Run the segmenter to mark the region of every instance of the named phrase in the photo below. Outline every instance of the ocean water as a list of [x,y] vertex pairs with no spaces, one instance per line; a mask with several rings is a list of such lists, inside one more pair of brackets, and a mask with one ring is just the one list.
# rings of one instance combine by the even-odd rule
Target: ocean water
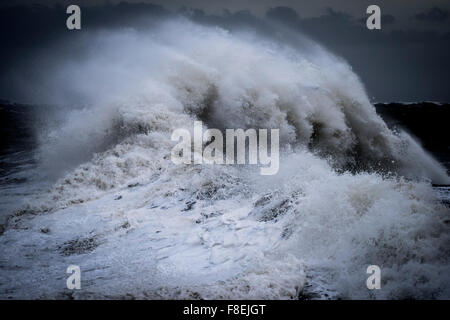
[[[21,127],[11,126],[11,138],[22,132],[24,141],[7,141],[2,158],[1,204],[2,232],[0,239],[0,298],[144,298],[263,299],[334,298],[355,299],[450,298],[450,246],[448,192],[449,177],[446,168],[420,145],[419,140],[403,130],[389,128],[367,96],[364,86],[348,64],[309,39],[298,38],[302,46],[287,45],[249,32],[238,33],[195,24],[184,19],[164,22],[144,32],[131,29],[103,31],[79,37],[80,56],[71,55],[66,43],[55,45],[54,55],[37,56],[28,66],[46,66],[44,72],[20,81],[24,99],[31,104],[21,113],[32,115]],[[170,160],[172,130],[192,127],[195,120],[202,120],[208,128],[280,128],[280,170],[275,176],[260,176],[258,166],[174,165]],[[80,265],[83,289],[74,291],[66,289],[67,266]],[[368,290],[366,269],[369,265],[381,266],[382,290]],[[14,106],[3,106],[3,112],[10,114]]]

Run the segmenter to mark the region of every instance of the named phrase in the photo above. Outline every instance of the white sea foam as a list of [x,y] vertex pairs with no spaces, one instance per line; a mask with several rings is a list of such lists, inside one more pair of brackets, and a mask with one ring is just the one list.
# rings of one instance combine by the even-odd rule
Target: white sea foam
[[[30,95],[36,102],[61,105],[60,121],[42,134],[40,152],[43,171],[63,175],[48,192],[29,199],[21,213],[48,213],[36,216],[23,215],[12,218],[0,239],[2,247],[0,297],[57,297],[70,293],[65,288],[65,268],[70,264],[80,265],[82,272],[82,290],[73,294],[77,298],[104,297],[174,298],[297,298],[304,288],[334,297],[361,298],[450,297],[450,280],[448,274],[450,245],[448,209],[437,201],[429,182],[448,183],[449,179],[444,169],[404,132],[396,134],[390,131],[370,103],[359,79],[345,62],[308,41],[306,51],[253,35],[229,33],[219,28],[200,26],[182,19],[165,23],[144,33],[133,30],[106,31],[80,39],[85,51],[82,56],[63,59],[34,86],[48,95]],[[191,128],[195,119],[212,128],[280,128],[280,171],[275,176],[260,176],[258,168],[250,166],[210,166],[176,165],[170,162],[171,134],[175,128]],[[372,264],[380,265],[382,272],[382,290],[370,291],[365,286],[366,268]],[[72,108],[82,100],[84,108]]]

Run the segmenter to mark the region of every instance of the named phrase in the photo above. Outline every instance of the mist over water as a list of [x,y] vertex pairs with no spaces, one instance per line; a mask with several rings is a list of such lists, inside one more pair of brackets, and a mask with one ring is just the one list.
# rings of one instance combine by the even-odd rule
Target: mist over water
[[[445,169],[405,132],[392,132],[377,114],[358,77],[347,63],[311,40],[298,36],[298,43],[287,44],[251,31],[231,32],[212,26],[201,26],[181,18],[160,23],[147,30],[123,29],[99,31],[78,36],[75,43],[59,43],[24,67],[32,75],[24,79],[20,67],[16,80],[22,90],[23,97],[35,104],[53,106],[44,127],[39,131],[37,152],[41,174],[57,181],[45,192],[31,195],[0,238],[3,249],[1,265],[20,264],[22,269],[1,271],[7,281],[0,281],[0,297],[59,297],[64,295],[64,284],[55,280],[59,271],[76,262],[89,270],[84,290],[76,294],[78,298],[135,296],[141,298],[295,298],[309,291],[319,297],[368,298],[449,298],[450,294],[449,260],[450,254],[449,211],[433,194],[430,182],[444,184],[450,181]],[[274,176],[260,176],[256,166],[209,166],[175,165],[170,162],[171,132],[178,128],[191,129],[195,120],[201,120],[208,128],[280,129],[280,172]],[[367,265],[378,264],[382,271],[382,290],[368,291],[365,284]],[[45,287],[30,285],[30,280],[37,276],[46,278]],[[33,250],[32,259],[21,250],[24,246]],[[30,218],[26,213],[43,213]]]

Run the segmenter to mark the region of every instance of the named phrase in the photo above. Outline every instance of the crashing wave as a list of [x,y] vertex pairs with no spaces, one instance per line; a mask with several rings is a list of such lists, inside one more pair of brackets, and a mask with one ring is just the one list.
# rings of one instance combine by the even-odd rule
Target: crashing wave
[[[80,298],[100,297],[181,298],[258,298],[297,299],[309,286],[332,297],[365,298],[450,297],[450,283],[448,273],[450,240],[447,208],[435,200],[429,181],[448,184],[447,172],[408,135],[391,131],[377,114],[366,94],[363,86],[348,64],[310,41],[306,51],[249,33],[231,33],[219,28],[202,26],[183,20],[165,22],[146,32],[131,30],[104,31],[80,38],[84,51],[82,56],[63,59],[33,87],[52,95],[31,97],[39,103],[61,106],[57,121],[40,135],[42,171],[63,174],[46,195],[38,194],[22,212],[52,212],[29,220],[15,217],[0,240],[9,244],[3,255],[25,269],[4,274],[17,285],[12,289],[2,280],[0,294],[23,297],[56,296],[65,292],[54,278],[60,267],[74,261],[89,271],[83,291],[74,294]],[[175,165],[170,162],[171,132],[178,128],[191,128],[194,120],[200,120],[210,128],[280,128],[280,172],[272,177],[261,177],[256,168],[245,166],[209,166]],[[31,264],[19,249],[27,245],[40,253],[37,261],[53,261],[45,270],[46,288],[26,285],[32,278],[43,273],[41,265]],[[370,291],[365,287],[366,267],[373,264],[380,265],[383,275],[382,290]],[[54,250],[44,250],[48,239],[52,239]]]

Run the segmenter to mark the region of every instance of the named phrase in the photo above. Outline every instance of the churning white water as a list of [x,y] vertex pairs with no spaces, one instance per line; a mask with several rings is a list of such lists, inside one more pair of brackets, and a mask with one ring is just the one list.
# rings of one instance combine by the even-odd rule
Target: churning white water
[[[174,20],[145,31],[127,30],[105,31],[79,38],[76,54],[70,54],[61,43],[34,64],[43,69],[37,81],[20,83],[34,103],[57,105],[60,110],[40,136],[41,171],[61,177],[48,191],[28,198],[22,208],[9,222],[0,240],[1,250],[0,296],[28,298],[72,296],[78,298],[134,297],[141,298],[254,298],[295,299],[301,294],[317,297],[366,298],[450,298],[449,260],[450,256],[449,210],[437,201],[429,182],[449,183],[447,172],[406,133],[393,133],[376,113],[360,81],[347,63],[307,39],[300,39],[302,47],[284,45],[251,33],[230,33],[220,28],[197,25],[186,20]],[[227,166],[175,165],[170,161],[171,133],[178,128],[192,129],[194,119],[211,128],[280,128],[280,170],[276,176],[261,176],[256,166]],[[82,290],[73,292],[66,289],[66,268],[71,264],[79,265],[82,272]],[[371,291],[366,288],[367,265],[379,265],[382,271],[382,289]]]

